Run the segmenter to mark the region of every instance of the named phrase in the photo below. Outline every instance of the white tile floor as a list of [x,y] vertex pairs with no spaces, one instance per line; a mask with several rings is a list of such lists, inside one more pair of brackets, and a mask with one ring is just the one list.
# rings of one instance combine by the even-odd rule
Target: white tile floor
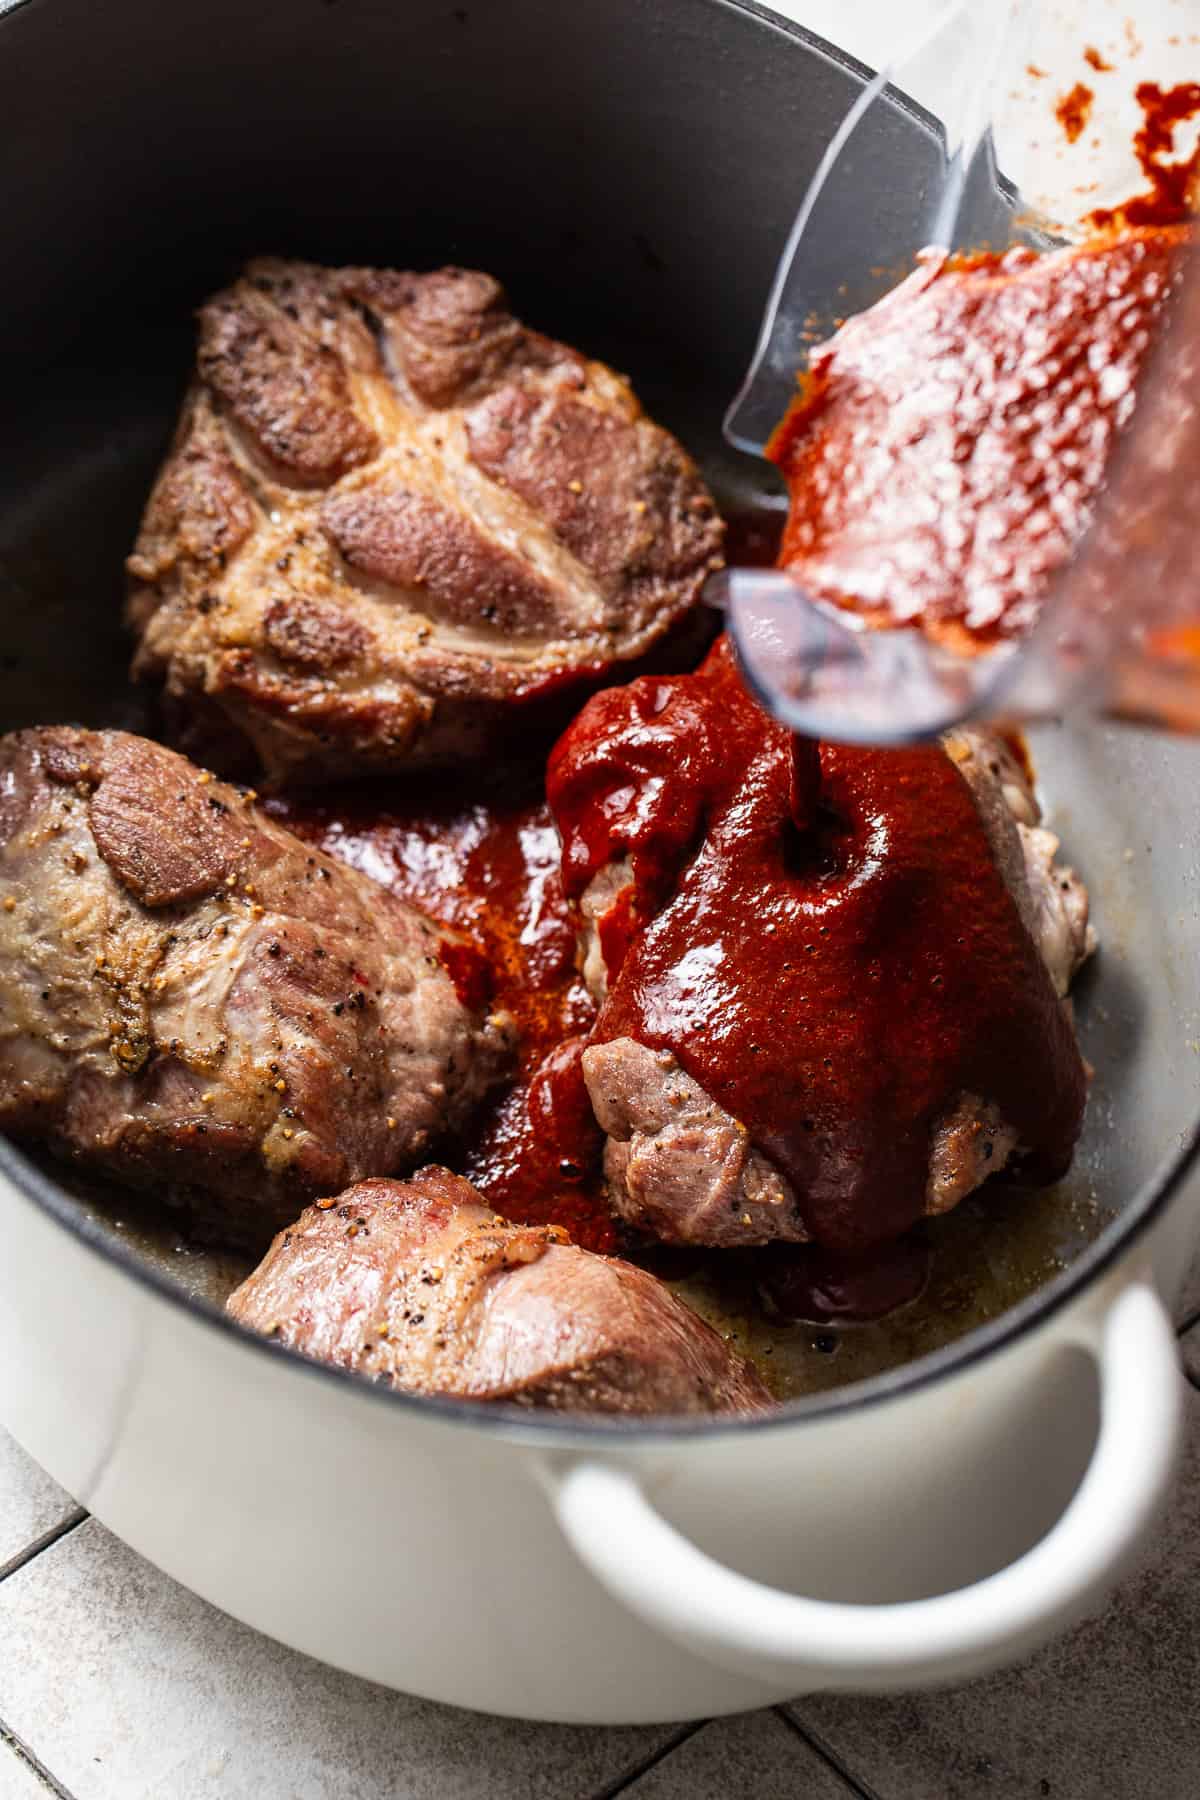
[[[1200,1788],[1200,1320],[1184,1334],[1185,1360],[1193,1370],[1187,1466],[1172,1510],[1148,1559],[1102,1615],[1017,1669],[948,1692],[900,1698],[809,1697],[788,1708],[690,1727],[599,1730],[523,1724],[486,1718],[402,1696],[340,1674],[261,1637],[190,1595],[109,1536],[0,1432],[0,1800],[324,1800],[594,1800],[624,1792],[645,1800],[749,1800],[1179,1800],[1198,1800]],[[1179,1318],[1190,1319],[1200,1299],[1199,1270]]]
[[[45,1800],[48,1785],[35,1769],[22,1761],[6,1756],[4,1763],[0,1764],[0,1795],[4,1795],[4,1800]],[[4,1746],[0,1745],[0,1756],[5,1756]],[[49,1785],[50,1794],[55,1791],[53,1785]]]
[[27,1556],[31,1548],[81,1513],[68,1496],[26,1456],[8,1435],[0,1430],[0,1576],[9,1572],[16,1561]]

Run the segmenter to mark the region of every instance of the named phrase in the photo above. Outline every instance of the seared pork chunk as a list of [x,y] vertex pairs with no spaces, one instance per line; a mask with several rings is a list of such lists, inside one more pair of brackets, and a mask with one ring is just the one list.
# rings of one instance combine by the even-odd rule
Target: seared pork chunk
[[623,377],[518,323],[490,276],[457,268],[417,274],[260,260],[201,310],[196,377],[130,561],[129,619],[140,637],[134,672],[158,680],[212,741],[248,740],[270,776],[313,776],[468,756],[523,721],[540,698],[644,655],[690,608],[721,550],[722,527],[694,465],[671,436],[647,419]]
[[612,1206],[621,1218],[667,1242],[732,1246],[813,1240],[851,1251],[885,1241],[922,1216],[944,1212],[1015,1157],[1042,1178],[1062,1172],[1080,1125],[1086,1080],[1063,995],[1094,944],[1084,886],[1058,863],[1026,775],[1004,740],[984,732],[956,732],[941,750],[887,753],[831,747],[820,750],[821,801],[810,821],[790,816],[790,738],[746,694],[724,643],[695,677],[643,682],[592,701],[552,754],[547,790],[564,838],[564,882],[579,904],[581,969],[602,1009],[581,1063],[596,1118],[606,1134],[605,1169]]
[[1060,997],[1065,997],[1076,974],[1097,946],[1087,890],[1073,868],[1058,861],[1059,839],[1041,825],[1042,813],[1029,779],[1006,740],[999,733],[964,728],[946,734],[944,747],[969,787],[998,868]]
[[495,1215],[469,1183],[439,1167],[426,1167],[406,1183],[373,1179],[312,1207],[274,1242],[266,1259],[227,1302],[234,1318],[317,1359],[352,1369],[404,1391],[515,1404],[530,1408],[622,1414],[688,1414],[760,1410],[770,1397],[750,1366],[652,1275],[629,1264],[581,1250],[557,1226],[513,1226]]
[[[506,1022],[467,1009],[441,957],[446,938],[421,914],[272,822],[249,799],[157,744],[118,732],[91,732],[62,727],[18,732],[0,742],[0,1127],[186,1204],[220,1239],[259,1248],[304,1199],[373,1172],[410,1167],[438,1137],[460,1125],[481,1093],[504,1071],[509,1046]],[[446,955],[454,967],[474,952],[457,943]]]
[[779,1169],[753,1143],[744,1125],[712,1099],[669,1049],[656,1049],[624,1036],[584,1051],[583,1067],[596,1118],[607,1138],[603,1163],[610,1196],[618,1215],[664,1241],[727,1247],[796,1239],[799,1214],[795,1192]]

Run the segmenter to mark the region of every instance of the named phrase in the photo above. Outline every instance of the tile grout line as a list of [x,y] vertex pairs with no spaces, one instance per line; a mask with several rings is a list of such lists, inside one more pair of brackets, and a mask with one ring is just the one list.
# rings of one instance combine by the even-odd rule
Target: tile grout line
[[76,1507],[71,1513],[22,1549],[0,1566],[0,1583],[17,1572],[88,1519],[90,1515],[84,1508]]
[[0,1745],[5,1745],[33,1774],[57,1800],[74,1800],[74,1796],[52,1773],[6,1722],[0,1717]]
[[708,1719],[681,1726],[658,1746],[590,1796],[588,1800],[615,1800],[616,1796],[626,1792],[644,1775],[664,1761],[708,1724]]
[[807,1725],[803,1725],[792,1713],[788,1704],[782,1704],[771,1709],[783,1724],[826,1763],[850,1789],[856,1800],[881,1800],[881,1796],[862,1780],[854,1775],[837,1754],[816,1731]]

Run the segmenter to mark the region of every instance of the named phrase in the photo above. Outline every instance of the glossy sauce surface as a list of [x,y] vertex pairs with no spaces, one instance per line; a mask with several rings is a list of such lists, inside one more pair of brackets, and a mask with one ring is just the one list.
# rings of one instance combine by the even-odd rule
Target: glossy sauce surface
[[799,396],[768,447],[789,485],[791,507],[780,558],[816,597],[853,609],[878,626],[918,624],[953,650],[966,653],[1027,630],[1039,612],[1050,578],[1066,561],[1090,517],[1116,437],[1133,412],[1138,378],[1178,271],[1188,228],[1140,229],[1042,257],[1024,250],[954,262],[930,252],[919,271],[814,353]]
[[724,638],[695,675],[636,682],[592,700],[551,756],[546,789],[564,841],[563,874],[568,896],[576,900],[606,861],[629,856],[634,890],[600,933],[611,985],[594,1030],[594,1042],[627,1036],[669,1050],[790,1178],[812,1239],[836,1251],[862,1252],[897,1237],[923,1215],[931,1131],[940,1113],[966,1092],[992,1099],[1032,1152],[1028,1172],[1045,1180],[1064,1171],[1081,1124],[1086,1079],[1070,1025],[1003,883],[966,783],[939,748],[887,751],[821,746],[818,793],[811,788],[816,747],[802,749],[748,696]]

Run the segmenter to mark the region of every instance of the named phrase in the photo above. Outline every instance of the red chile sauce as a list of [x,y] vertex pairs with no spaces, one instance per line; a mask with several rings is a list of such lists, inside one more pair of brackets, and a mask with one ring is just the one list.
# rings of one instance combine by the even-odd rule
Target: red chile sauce
[[1133,140],[1135,154],[1149,185],[1145,192],[1112,209],[1095,209],[1088,217],[1097,228],[1175,225],[1191,218],[1200,203],[1200,143],[1187,158],[1172,159],[1175,126],[1200,114],[1200,83],[1186,82],[1167,88],[1146,81],[1135,88],[1135,97],[1143,113],[1143,123]]
[[951,261],[931,255],[914,275],[814,352],[800,393],[767,449],[787,480],[791,504],[780,557],[814,596],[850,608],[880,626],[917,625],[958,653],[970,653],[1027,630],[1040,610],[1051,576],[1066,562],[1089,519],[1117,435],[1133,411],[1137,381],[1188,240],[1187,226],[1132,230],[1042,257],[1023,250]]
[[541,766],[507,763],[487,775],[428,778],[406,790],[395,782],[271,801],[269,810],[296,831],[379,880],[444,924],[468,935],[479,951],[443,946],[443,959],[465,1002],[503,1007],[514,1016],[521,1040],[517,1080],[487,1105],[465,1140],[440,1152],[484,1192],[498,1211],[519,1222],[562,1224],[584,1247],[607,1252],[617,1247],[617,1229],[604,1197],[599,1161],[600,1138],[585,1093],[572,1041],[591,1026],[595,1008],[575,973],[575,929],[561,889],[558,836],[544,801]]
[[895,1239],[922,1216],[931,1130],[940,1112],[966,1091],[993,1099],[1032,1152],[1029,1169],[1036,1178],[1057,1177],[1068,1164],[1082,1118],[1086,1078],[1070,1025],[996,868],[969,789],[940,749],[883,750],[795,744],[749,697],[724,638],[695,675],[643,679],[593,698],[551,755],[546,788],[564,840],[563,875],[568,897],[575,900],[610,858],[629,856],[635,877],[632,901],[600,936],[611,980],[592,1041],[628,1036],[670,1051],[791,1178],[810,1236],[834,1251],[856,1253]]

